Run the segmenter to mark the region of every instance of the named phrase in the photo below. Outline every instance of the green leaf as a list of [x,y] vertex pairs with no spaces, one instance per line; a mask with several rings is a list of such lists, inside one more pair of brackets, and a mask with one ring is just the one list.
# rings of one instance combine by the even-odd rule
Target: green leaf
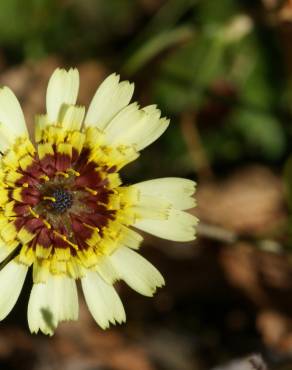
[[126,63],[123,68],[124,72],[130,75],[134,74],[153,58],[159,54],[166,49],[174,45],[185,41],[193,37],[194,33],[193,29],[187,26],[183,26],[170,30],[164,31],[155,36],[147,42],[130,57]]
[[247,146],[247,149],[258,155],[271,160],[276,159],[282,154],[285,148],[285,136],[281,124],[277,118],[267,113],[250,111],[243,109],[238,109],[233,116],[234,123],[241,134]]

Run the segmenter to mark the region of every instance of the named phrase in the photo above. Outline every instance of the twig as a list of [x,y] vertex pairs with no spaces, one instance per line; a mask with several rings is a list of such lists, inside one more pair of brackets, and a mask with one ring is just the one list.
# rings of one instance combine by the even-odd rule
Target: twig
[[227,230],[219,226],[208,224],[201,222],[200,222],[197,227],[197,232],[199,236],[204,237],[222,242],[229,244],[233,244],[234,243],[238,240],[238,236],[235,232]]
[[275,240],[262,238],[262,239],[256,237],[252,235],[241,235],[233,231],[224,228],[220,226],[208,224],[203,222],[200,222],[197,227],[198,236],[214,240],[223,243],[231,245],[237,242],[248,242],[254,245],[257,249],[268,252],[279,254],[283,253],[283,248],[281,244]]
[[197,128],[196,121],[196,112],[185,112],[182,113],[180,122],[181,126],[181,130],[188,149],[189,154],[194,164],[195,170],[197,173],[200,180],[204,180],[212,178],[213,176],[212,170],[204,148],[202,144],[200,134]]

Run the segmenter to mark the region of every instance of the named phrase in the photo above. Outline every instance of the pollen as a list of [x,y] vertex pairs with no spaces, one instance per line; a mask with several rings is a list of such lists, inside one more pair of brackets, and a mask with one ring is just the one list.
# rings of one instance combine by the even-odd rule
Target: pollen
[[56,201],[52,201],[50,207],[57,213],[63,213],[69,209],[70,209],[73,203],[73,194],[68,191],[64,189],[55,189],[52,193],[52,198]]

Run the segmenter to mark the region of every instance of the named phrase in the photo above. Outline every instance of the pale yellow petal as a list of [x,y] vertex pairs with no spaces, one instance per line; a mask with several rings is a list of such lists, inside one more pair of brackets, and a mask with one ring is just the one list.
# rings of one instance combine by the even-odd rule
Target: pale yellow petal
[[78,298],[75,280],[65,276],[50,275],[45,283],[34,284],[31,293],[28,306],[28,322],[31,333],[37,333],[39,330],[46,334],[52,335],[57,327],[59,322],[69,320],[77,320],[78,316]]
[[143,195],[150,195],[156,197],[160,199],[164,199],[170,202],[174,208],[181,210],[189,209],[194,207],[196,203],[193,197],[195,190],[196,183],[190,180],[181,178],[162,178],[151,180],[146,181],[135,184],[134,186],[138,188]]
[[105,139],[109,144],[119,146],[117,145],[134,146],[137,151],[140,151],[160,137],[167,128],[169,124],[169,120],[165,118],[160,118],[161,112],[157,109],[155,105],[149,106],[142,109],[135,103],[133,103],[118,113],[108,125],[105,130]]
[[81,279],[82,287],[87,305],[93,317],[100,327],[104,329],[108,328],[110,324],[120,323],[125,322],[126,318],[124,308],[122,303],[116,291],[111,284],[106,283],[99,275],[97,272],[91,271],[87,271],[86,276]]
[[127,81],[119,82],[120,78],[117,74],[112,74],[104,80],[97,90],[90,104],[85,120],[85,126],[94,126],[102,130],[107,126],[107,125],[119,111],[128,105],[132,97],[134,89],[134,84],[131,84]]
[[47,114],[43,114],[41,115],[36,115],[35,120],[35,141],[38,142],[42,140],[43,130],[44,130],[46,126],[50,124],[49,118],[48,118]]
[[8,255],[12,252],[14,248],[10,249],[12,248],[7,248],[7,246],[3,245],[2,246],[2,242],[0,242],[0,263],[5,260],[6,257],[8,257]]
[[151,296],[155,293],[156,289],[164,285],[164,280],[162,276],[158,270],[149,262],[143,257],[134,251],[125,247],[121,247],[109,257],[111,262],[113,266],[116,270],[120,278],[126,282],[131,288],[143,295],[147,296]]
[[4,87],[0,89],[0,138],[1,136],[0,145],[0,150],[4,151],[14,142],[17,137],[20,137],[28,134],[28,133],[23,113],[20,105],[16,97],[12,91],[8,87]]
[[96,270],[103,279],[104,280],[109,284],[111,285],[115,283],[118,279],[119,281],[119,276],[113,266],[108,256],[103,256],[105,257],[101,258],[96,267]]
[[27,265],[20,264],[12,260],[0,271],[0,320],[3,320],[10,312],[14,306],[18,298],[23,286],[28,269]]
[[171,203],[164,198],[160,198],[152,196],[153,195],[143,194],[142,191],[139,195],[137,202],[132,208],[135,213],[138,217],[143,219],[164,220],[168,218],[169,211],[172,207]]
[[73,105],[76,103],[79,87],[79,74],[77,69],[70,69],[67,71],[64,69],[59,69],[59,68],[55,70],[50,79],[48,85],[46,97],[46,105],[48,118],[50,122],[57,122],[58,118],[62,104]]
[[80,130],[84,118],[85,112],[85,107],[81,106],[67,105],[63,105],[60,111],[59,118],[59,122],[65,130]]
[[[113,118],[105,129],[105,139],[108,143],[113,144],[121,144],[123,136],[127,135],[127,131],[131,130],[132,125],[133,126],[143,118],[143,112],[139,109],[139,105],[135,102],[127,106],[123,109]],[[128,144],[126,143],[122,142],[124,144]]]
[[140,219],[137,220],[133,226],[139,229],[159,237],[162,238],[175,241],[190,241],[195,239],[195,226],[197,225],[198,221],[196,217],[188,213],[174,209],[170,209],[167,220]]

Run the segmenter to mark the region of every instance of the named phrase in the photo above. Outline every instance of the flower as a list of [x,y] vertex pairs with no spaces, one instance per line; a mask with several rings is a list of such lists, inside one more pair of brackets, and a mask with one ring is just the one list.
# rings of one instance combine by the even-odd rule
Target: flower
[[46,96],[46,114],[37,117],[35,127],[35,147],[30,140],[22,111],[17,99],[10,89],[5,87],[0,90],[0,149],[2,155],[0,161],[0,263],[0,320],[4,319],[16,303],[30,265],[33,271],[33,284],[28,305],[28,322],[31,333],[40,331],[51,336],[60,321],[78,319],[78,301],[76,280],[80,279],[87,305],[96,322],[104,329],[111,324],[125,322],[125,312],[121,301],[113,285],[117,280],[124,280],[131,288],[146,296],[152,296],[156,289],[164,285],[164,279],[156,268],[135,251],[139,248],[142,238],[136,229],[167,239],[177,241],[189,241],[194,239],[194,228],[198,219],[183,211],[194,206],[194,181],[178,178],[167,178],[151,180],[128,186],[122,186],[118,171],[139,156],[139,152],[158,138],[168,128],[169,120],[160,117],[160,111],[153,105],[140,109],[137,103],[129,104],[135,87],[127,81],[121,82],[115,73],[107,77],[97,90],[86,114],[84,106],[76,106],[79,84],[79,75],[76,69],[65,70],[57,69],[50,78]]

